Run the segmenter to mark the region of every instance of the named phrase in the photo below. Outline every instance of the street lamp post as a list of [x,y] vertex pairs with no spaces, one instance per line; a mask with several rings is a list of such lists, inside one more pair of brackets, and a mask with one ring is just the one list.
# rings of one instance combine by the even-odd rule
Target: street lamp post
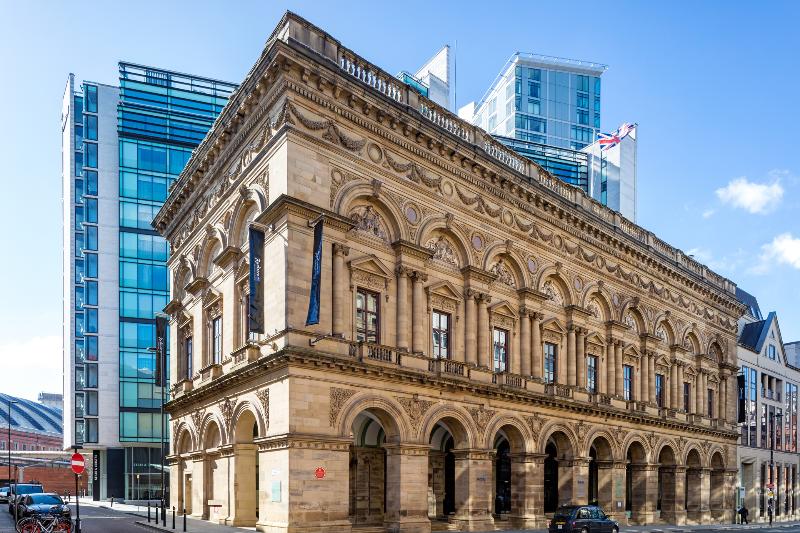
[[9,400],[8,405],[8,421],[7,442],[8,464],[8,480],[10,485],[12,483],[11,466],[11,408],[12,404],[16,404],[20,402],[13,400]]

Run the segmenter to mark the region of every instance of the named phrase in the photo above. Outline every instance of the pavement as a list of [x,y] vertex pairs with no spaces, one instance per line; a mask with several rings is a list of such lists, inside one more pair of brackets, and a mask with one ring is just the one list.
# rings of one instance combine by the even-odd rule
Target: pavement
[[[148,531],[183,531],[182,517],[176,514],[176,529],[172,529],[172,514],[168,511],[166,528],[155,522],[155,510],[151,509],[151,522],[147,522],[147,507],[115,503],[112,508],[109,501],[97,502],[88,499],[80,498],[81,508],[82,533],[144,533]],[[800,533],[800,522],[775,522],[773,526],[764,523],[747,525],[729,524],[721,524],[690,526],[651,525],[647,526],[622,526],[619,533],[705,533],[711,531],[758,533]],[[197,533],[231,533],[249,531],[255,531],[255,528],[236,528],[218,525],[188,517],[186,532]],[[13,516],[6,512],[4,506],[0,506],[0,533],[14,533]],[[544,529],[532,530],[518,530],[504,529],[495,531],[505,533],[547,533]],[[75,517],[74,501],[71,505]]]

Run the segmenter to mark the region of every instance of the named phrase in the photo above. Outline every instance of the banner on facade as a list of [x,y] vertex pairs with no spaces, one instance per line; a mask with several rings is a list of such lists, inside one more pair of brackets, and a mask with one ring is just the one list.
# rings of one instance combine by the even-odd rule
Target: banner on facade
[[321,268],[322,266],[322,243],[324,219],[321,216],[316,222],[314,229],[314,238],[312,262],[312,270],[311,287],[306,325],[319,324],[320,302]]
[[156,338],[155,385],[164,387],[167,381],[166,374],[166,346],[167,324],[167,317],[159,315],[155,318],[156,324]]
[[265,233],[250,226],[249,231],[249,255],[250,265],[249,288],[248,323],[248,331],[252,333],[264,333],[264,268],[263,270]]
[[745,377],[742,373],[737,376],[738,400],[738,423],[744,423],[746,420],[746,390]]

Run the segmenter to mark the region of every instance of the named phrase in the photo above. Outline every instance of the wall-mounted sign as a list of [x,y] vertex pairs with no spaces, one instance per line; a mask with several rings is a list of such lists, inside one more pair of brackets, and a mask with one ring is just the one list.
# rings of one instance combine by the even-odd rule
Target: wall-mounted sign
[[324,468],[322,467],[317,467],[314,474],[317,479],[323,479],[325,476],[326,472]]

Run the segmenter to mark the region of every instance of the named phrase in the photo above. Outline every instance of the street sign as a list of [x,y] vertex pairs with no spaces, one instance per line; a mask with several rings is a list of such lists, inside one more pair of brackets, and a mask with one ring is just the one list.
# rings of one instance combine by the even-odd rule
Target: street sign
[[85,464],[83,456],[79,453],[74,453],[71,458],[71,465],[72,471],[76,474],[80,474],[84,472],[85,468]]
[[769,492],[768,490],[767,497],[770,499],[774,499],[774,493],[771,489]]
[[322,467],[317,467],[315,471],[315,477],[318,479],[323,479],[325,476],[325,469]]

